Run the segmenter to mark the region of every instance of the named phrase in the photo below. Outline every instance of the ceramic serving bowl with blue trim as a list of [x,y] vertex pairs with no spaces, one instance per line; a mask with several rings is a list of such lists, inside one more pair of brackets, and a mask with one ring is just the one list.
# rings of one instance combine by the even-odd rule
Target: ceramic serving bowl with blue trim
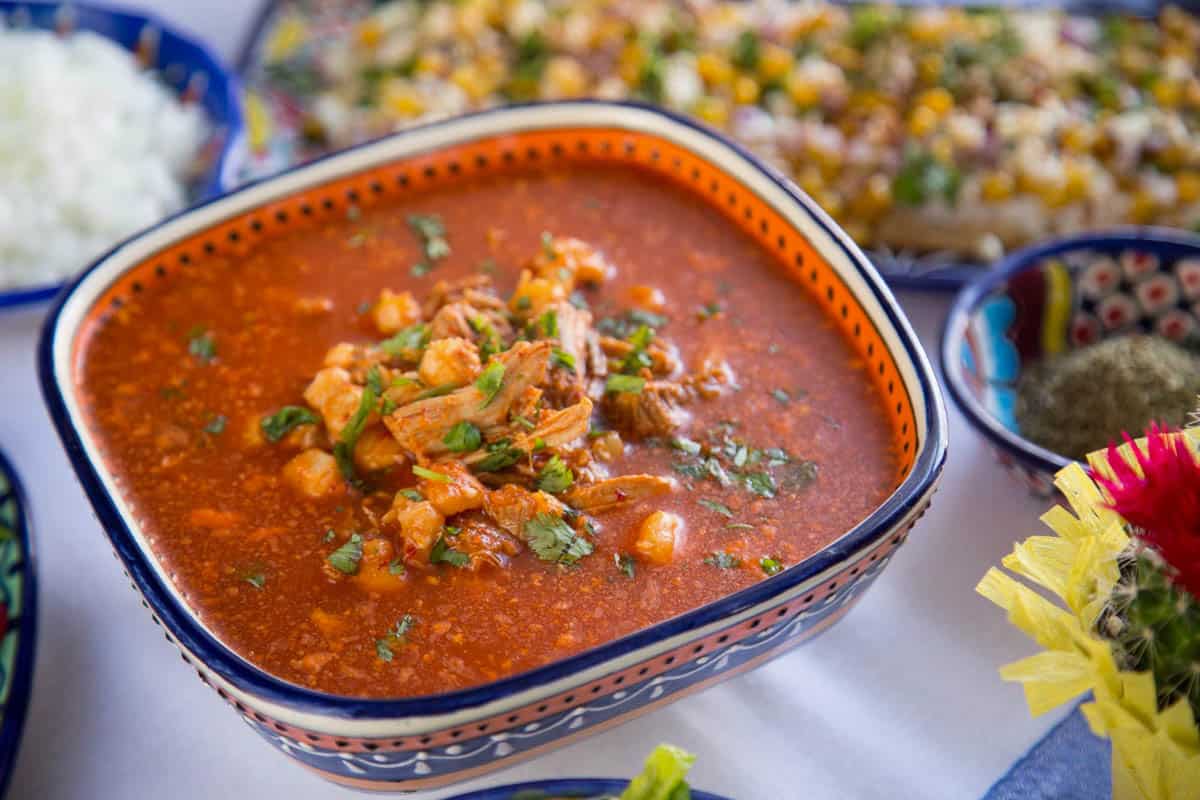
[[941,341],[941,361],[948,389],[971,425],[990,441],[1001,463],[1036,495],[1049,496],[1054,493],[1053,476],[1071,460],[1023,438],[1015,414],[1017,381],[1023,369],[1036,361],[1112,337],[1137,332],[1152,333],[1180,342],[1200,336],[1200,237],[1157,228],[1126,228],[1107,233],[1066,237],[1018,252],[962,290],[952,308]]
[[4,794],[18,751],[31,692],[36,638],[36,581],[27,500],[12,464],[0,452],[0,797]]
[[[627,781],[607,779],[589,779],[583,778],[539,781],[486,789],[457,796],[449,800],[567,800],[607,800],[618,797],[628,784]],[[724,797],[692,789],[689,796],[691,800],[729,800]]]
[[[52,30],[64,36],[76,31],[88,31],[105,37],[134,53],[142,65],[151,71],[186,102],[199,104],[205,112],[212,131],[199,160],[195,176],[189,185],[189,198],[196,203],[220,195],[236,183],[237,158],[243,133],[239,80],[207,46],[150,15],[139,12],[74,2],[19,2],[0,0],[0,28]],[[48,300],[61,288],[62,283],[0,290],[0,309]]]
[[[633,104],[574,101],[497,109],[426,125],[331,156],[244,188],[182,214],[123,244],[95,263],[61,296],[47,319],[39,348],[39,370],[45,401],[76,472],[133,584],[188,664],[274,746],[332,781],[363,788],[408,790],[441,786],[476,776],[593,733],[763,663],[837,622],[877,577],[927,506],[943,467],[947,444],[944,406],[928,362],[909,324],[877,272],[832,221],[790,183],[726,139],[680,116]],[[863,380],[875,384],[893,431],[897,489],[870,515],[813,556],[750,588],[591,650],[480,686],[436,695],[389,700],[354,698],[320,693],[278,679],[243,659],[208,629],[174,584],[128,504],[93,435],[77,380],[79,347],[88,327],[158,281],[176,281],[300,225],[314,224],[439,185],[548,164],[595,164],[650,172],[684,187],[700,202],[759,240],[842,332],[863,366]]]

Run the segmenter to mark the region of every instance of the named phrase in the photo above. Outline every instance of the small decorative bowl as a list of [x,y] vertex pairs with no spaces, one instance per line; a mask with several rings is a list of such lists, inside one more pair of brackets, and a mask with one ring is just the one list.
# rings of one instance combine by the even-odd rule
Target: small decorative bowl
[[[605,728],[763,663],[839,621],[879,574],[927,506],[944,464],[947,444],[944,406],[930,366],[904,315],[872,266],[828,217],[790,183],[725,138],[678,115],[633,104],[574,101],[497,109],[437,122],[333,155],[243,188],[167,221],[118,247],[87,270],[62,294],[47,319],[39,347],[39,375],[50,415],[101,522],[137,591],[189,665],[275,747],[331,780],[360,788],[412,790],[442,786],[495,770]],[[844,334],[883,399],[894,437],[898,488],[877,509],[822,550],[779,574],[742,591],[591,650],[479,686],[436,695],[389,700],[334,696],[294,685],[258,669],[220,642],[181,598],[137,520],[131,516],[80,407],[76,352],[91,323],[124,303],[131,293],[154,281],[187,281],[189,274],[301,225],[344,217],[348,206],[365,207],[453,182],[549,163],[642,170],[682,186],[715,215],[722,215],[777,254],[777,260]]]
[[[485,789],[453,797],[447,800],[557,800],[568,798],[582,800],[598,800],[618,797],[628,784],[628,781],[609,779],[585,779],[560,779],[532,782]],[[730,800],[720,796],[692,789],[690,793],[691,800]]]
[[1200,335],[1200,237],[1156,228],[1123,228],[1111,232],[1061,238],[1017,252],[961,291],[950,311],[941,339],[941,362],[948,390],[972,426],[990,441],[1001,463],[1035,494],[1047,497],[1054,493],[1053,476],[1070,460],[1022,437],[1016,418],[1016,384],[1023,367],[1039,359],[1089,345],[1109,337],[1138,332],[1154,333],[1178,342]]
[[27,502],[16,472],[6,458],[0,452],[0,797],[4,794],[6,783],[12,772],[20,741],[31,692],[36,638],[36,585]]
[[[189,186],[189,197],[194,203],[218,196],[236,183],[237,158],[243,131],[239,81],[208,47],[150,15],[74,2],[19,2],[0,0],[0,28],[52,30],[64,36],[76,31],[88,31],[105,37],[134,53],[142,67],[152,70],[187,103],[197,103],[203,106],[212,129],[210,138],[201,154],[196,176]],[[62,287],[61,283],[0,290],[0,308],[19,306],[49,299]]]

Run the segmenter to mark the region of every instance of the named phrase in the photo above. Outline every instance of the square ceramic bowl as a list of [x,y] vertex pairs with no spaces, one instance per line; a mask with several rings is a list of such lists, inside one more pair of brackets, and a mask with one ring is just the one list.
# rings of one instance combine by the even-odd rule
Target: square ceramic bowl
[[[717,134],[669,113],[634,105],[579,101],[500,109],[434,123],[332,156],[253,185],[189,211],[121,245],[90,268],[59,300],[46,322],[38,356],[45,399],[71,461],[132,583],[187,664],[271,744],[329,779],[355,787],[410,790],[440,786],[498,769],[663,705],[777,656],[839,620],[881,572],[929,502],[944,463],[947,443],[944,404],[923,350],[887,287],[853,243],[793,185]],[[597,164],[642,169],[686,187],[716,215],[725,215],[762,242],[842,331],[884,399],[894,437],[897,489],[865,519],[808,559],[750,588],[597,648],[477,687],[431,696],[377,700],[328,695],[284,682],[243,660],[200,622],[172,582],[132,514],[90,431],[77,389],[78,347],[87,327],[153,281],[185,281],[211,258],[223,258],[304,224],[452,182],[546,164]]]
[[1035,495],[1047,498],[1055,493],[1054,475],[1071,461],[1023,437],[1016,417],[1017,383],[1023,369],[1036,361],[1114,337],[1137,333],[1153,333],[1178,342],[1194,340],[1200,333],[1200,237],[1166,229],[1128,228],[1105,233],[1065,237],[1014,253],[993,271],[980,277],[961,292],[951,310],[940,342],[943,371],[950,393],[972,426],[989,441],[1001,464]]

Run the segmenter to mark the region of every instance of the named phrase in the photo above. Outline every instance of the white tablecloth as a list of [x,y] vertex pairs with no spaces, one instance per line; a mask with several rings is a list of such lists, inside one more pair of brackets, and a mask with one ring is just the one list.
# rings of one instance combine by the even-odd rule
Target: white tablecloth
[[[978,798],[1055,720],[1030,721],[1018,687],[1000,682],[995,667],[1033,649],[973,587],[984,571],[1010,549],[1012,542],[1036,530],[1043,504],[1033,501],[995,465],[988,451],[952,407],[950,455],[944,481],[931,509],[880,579],[848,617],[818,639],[767,666],[565,749],[455,789],[425,795],[440,798],[467,789],[537,778],[629,775],[655,743],[670,740],[699,754],[694,785],[743,800],[850,798]],[[245,797],[328,798],[349,794],[301,769],[263,742],[179,660],[125,581],[50,426],[36,383],[34,353],[42,309],[0,315],[0,445],[13,458],[31,494],[41,582],[38,654],[32,706],[10,796],[21,800]],[[155,2],[161,13],[204,36],[231,59],[253,14],[252,5],[230,0],[199,3]],[[948,298],[908,293],[901,298],[928,350],[934,353]]]

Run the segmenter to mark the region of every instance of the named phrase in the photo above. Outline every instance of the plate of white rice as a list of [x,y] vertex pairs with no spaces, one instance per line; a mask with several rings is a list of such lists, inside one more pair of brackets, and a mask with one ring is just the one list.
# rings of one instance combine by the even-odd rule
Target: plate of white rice
[[227,188],[224,174],[233,174],[226,157],[240,129],[235,90],[227,74],[208,52],[149,18],[76,6],[20,6],[0,2],[0,308],[48,298],[64,283],[125,238]]

